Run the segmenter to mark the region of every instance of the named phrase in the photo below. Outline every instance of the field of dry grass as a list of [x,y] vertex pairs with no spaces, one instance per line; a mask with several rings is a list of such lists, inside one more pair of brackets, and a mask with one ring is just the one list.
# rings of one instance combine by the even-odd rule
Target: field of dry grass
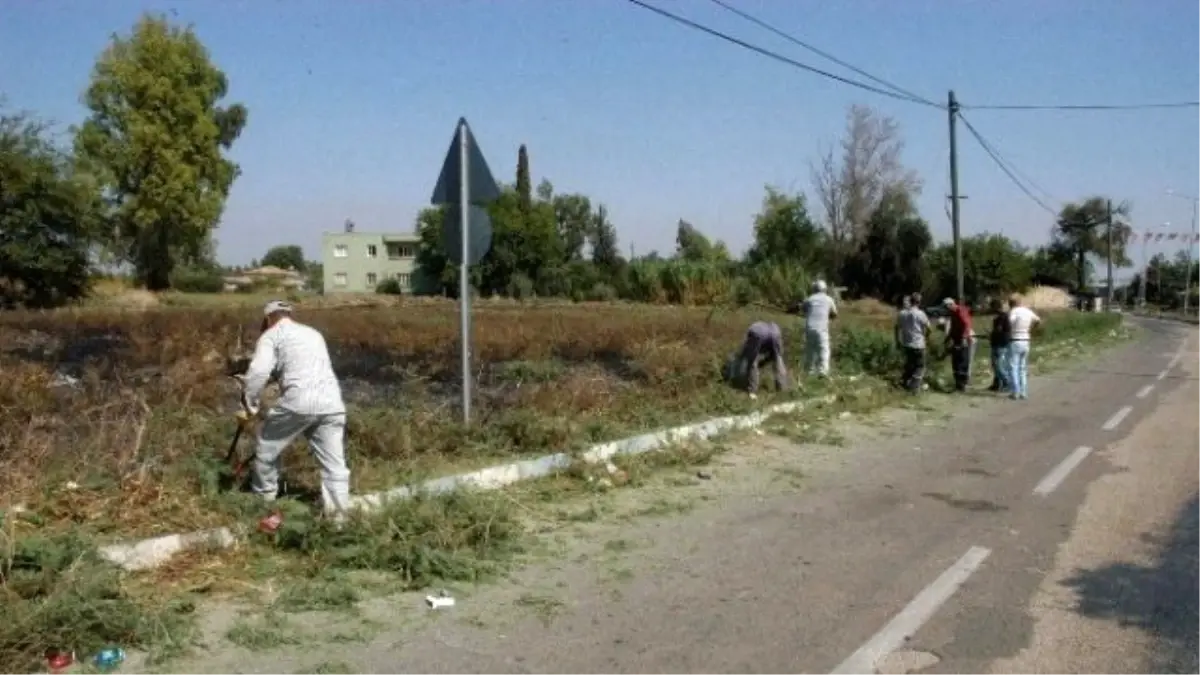
[[[788,362],[798,366],[801,334],[795,319],[763,312],[608,304],[550,304],[539,306],[481,302],[474,317],[475,424],[464,428],[459,421],[457,314],[453,302],[425,300],[370,306],[320,307],[301,304],[296,317],[325,333],[350,407],[347,449],[356,493],[386,488],[410,480],[512,456],[566,450],[708,415],[746,411],[754,404],[719,381],[720,362],[738,345],[749,322],[765,316],[781,322],[788,336]],[[227,355],[253,344],[259,318],[256,307],[166,307],[143,310],[96,309],[0,315],[0,371],[6,385],[0,392],[0,493],[50,526],[74,526],[102,536],[152,535],[225,523],[245,506],[222,489],[223,456],[233,432],[236,388],[224,374]],[[892,311],[869,301],[848,307],[835,335],[835,366],[841,371],[884,375],[896,366],[888,329]],[[315,467],[300,443],[284,463],[289,492],[311,495],[317,485]]]
[[[0,627],[0,670],[35,668],[45,647],[61,645],[85,651],[114,643],[165,654],[188,648],[196,598],[247,579],[289,579],[305,588],[333,588],[341,599],[358,597],[346,569],[390,574],[389,588],[417,588],[447,580],[478,580],[496,572],[523,546],[527,507],[515,507],[512,495],[460,493],[441,498],[401,502],[344,532],[329,531],[303,506],[318,486],[314,466],[301,444],[286,456],[285,479],[296,499],[280,502],[288,513],[284,530],[215,557],[198,551],[148,575],[123,576],[95,556],[96,542],[188,530],[262,516],[264,507],[250,496],[221,489],[229,470],[221,461],[234,429],[235,386],[225,375],[226,358],[257,337],[258,305],[205,299],[154,297],[150,302],[43,313],[0,313],[0,514],[0,606],[10,621]],[[325,332],[350,408],[347,448],[355,492],[364,492],[510,457],[579,448],[587,444],[723,413],[745,412],[781,398],[814,394],[822,384],[753,401],[719,382],[719,367],[755,318],[772,318],[785,328],[788,365],[799,366],[802,336],[797,319],[763,311],[600,304],[479,302],[475,315],[476,423],[466,429],[458,422],[457,309],[450,302],[362,298],[346,303],[301,301],[296,318]],[[846,305],[835,333],[836,372],[890,378],[898,366],[889,328],[893,311],[874,302]],[[1115,316],[1066,313],[1049,317],[1042,343],[1075,340],[1077,350],[1114,332]],[[543,488],[541,500],[554,500],[556,491]]]

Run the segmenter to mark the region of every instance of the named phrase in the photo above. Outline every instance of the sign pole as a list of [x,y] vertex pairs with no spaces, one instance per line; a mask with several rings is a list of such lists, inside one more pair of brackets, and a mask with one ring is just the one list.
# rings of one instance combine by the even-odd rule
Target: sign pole
[[468,150],[469,140],[466,123],[459,124],[460,179],[459,210],[461,234],[460,289],[460,329],[462,384],[462,412],[464,425],[469,425],[471,416],[471,370],[470,295],[469,266],[470,255],[469,234],[469,154]]

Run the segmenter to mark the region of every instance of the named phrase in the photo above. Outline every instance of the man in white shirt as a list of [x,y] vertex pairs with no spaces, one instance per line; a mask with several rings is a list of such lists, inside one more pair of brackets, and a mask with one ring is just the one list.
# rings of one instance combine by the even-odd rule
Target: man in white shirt
[[252,478],[252,490],[269,501],[277,497],[279,456],[295,438],[303,434],[321,470],[323,506],[326,514],[341,521],[349,507],[349,474],[344,455],[344,439],[346,411],[338,381],[333,371],[326,343],[319,331],[291,319],[292,307],[283,301],[271,301],[265,306],[261,334],[244,380],[243,411],[238,418],[244,422],[258,414],[261,393],[274,373],[280,385],[282,395],[275,405],[265,413],[258,433]]
[[824,281],[819,280],[813,283],[813,293],[803,303],[806,333],[805,340],[805,353],[806,370],[810,375],[815,373],[821,377],[827,377],[830,369],[831,349],[829,328],[831,320],[837,318],[837,308],[834,299],[826,293],[826,285]]
[[1011,388],[1010,399],[1028,399],[1027,384],[1027,369],[1031,335],[1034,327],[1041,322],[1040,317],[1031,309],[1022,305],[1022,298],[1015,294],[1010,298],[1009,322],[1010,330],[1009,361],[1010,375],[1009,380]]

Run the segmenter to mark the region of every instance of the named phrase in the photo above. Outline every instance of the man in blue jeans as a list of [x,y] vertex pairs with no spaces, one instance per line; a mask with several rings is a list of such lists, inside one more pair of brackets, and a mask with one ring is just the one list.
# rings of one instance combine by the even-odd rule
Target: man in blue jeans
[[993,299],[991,308],[994,314],[990,336],[991,358],[991,365],[993,373],[993,380],[989,390],[995,392],[1005,392],[1011,390],[1009,358],[1010,337],[1010,327],[1007,309],[1001,299]]
[[1022,298],[1014,294],[1010,300],[1010,309],[1008,314],[1010,327],[1010,343],[1009,350],[1011,391],[1010,399],[1028,399],[1027,380],[1027,369],[1031,335],[1034,327],[1040,323],[1041,319],[1032,309],[1022,306]]

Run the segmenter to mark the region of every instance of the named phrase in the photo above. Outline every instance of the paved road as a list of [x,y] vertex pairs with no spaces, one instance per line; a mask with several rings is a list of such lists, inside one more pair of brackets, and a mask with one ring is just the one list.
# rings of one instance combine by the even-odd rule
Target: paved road
[[[950,425],[860,439],[805,464],[802,490],[743,481],[743,491],[717,491],[698,508],[668,517],[620,525],[621,541],[638,543],[624,559],[619,591],[581,556],[569,564],[527,569],[512,588],[473,592],[451,614],[387,632],[365,646],[325,655],[370,672],[1196,672],[1198,435],[1197,330],[1175,323],[1145,321],[1142,338],[1082,367],[1031,382],[1031,400],[1023,402],[982,398],[960,405]],[[533,583],[558,594],[545,613],[530,612],[500,623],[501,606],[510,606]],[[761,455],[780,457],[782,441],[763,437]],[[258,668],[240,659],[209,661],[209,667]],[[739,468],[718,469],[710,485],[730,480]]]

